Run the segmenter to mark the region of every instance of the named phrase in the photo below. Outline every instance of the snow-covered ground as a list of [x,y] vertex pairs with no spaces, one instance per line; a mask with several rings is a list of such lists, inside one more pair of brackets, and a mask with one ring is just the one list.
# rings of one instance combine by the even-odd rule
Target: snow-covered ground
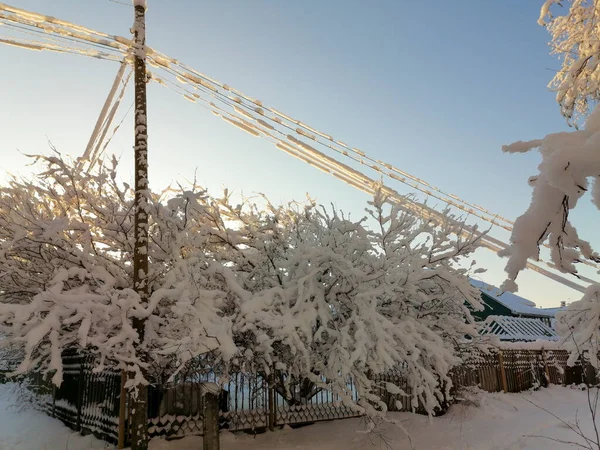
[[0,450],[52,450],[56,449],[69,450],[98,449],[110,448],[106,443],[91,436],[82,436],[66,427],[61,422],[33,409],[30,403],[32,396],[14,384],[0,384]]
[[[464,404],[456,405],[443,417],[432,419],[407,413],[395,413],[391,415],[410,432],[414,448],[418,450],[545,450],[549,449],[558,450],[575,448],[569,445],[534,436],[544,436],[565,441],[583,442],[563,423],[549,412],[574,425],[577,415],[583,431],[591,436],[593,432],[587,404],[587,393],[576,389],[553,386],[533,393],[509,394],[484,394],[481,407]],[[392,425],[383,426],[379,431],[379,436],[359,433],[364,426],[360,419],[349,419],[337,421],[324,422],[294,430],[288,428],[275,432],[255,436],[223,433],[222,450],[296,450],[300,449],[323,450],[349,450],[389,448],[399,450],[410,450],[410,443],[403,431]],[[100,449],[112,447],[90,436],[84,437],[74,433],[59,422],[39,412],[23,406],[23,400],[16,394],[12,385],[0,385],[0,450],[53,450]],[[201,437],[190,437],[176,441],[152,440],[150,450],[196,450],[202,446]]]

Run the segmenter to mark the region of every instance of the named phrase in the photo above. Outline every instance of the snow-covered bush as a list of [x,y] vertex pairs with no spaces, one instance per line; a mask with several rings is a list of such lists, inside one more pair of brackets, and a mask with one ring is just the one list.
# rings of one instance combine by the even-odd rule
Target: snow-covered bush
[[[276,207],[266,202],[265,209],[224,206],[233,229],[219,232],[218,239],[228,243],[226,254],[214,256],[238,276],[227,279],[243,301],[232,309],[240,309],[241,317],[234,324],[234,334],[242,356],[240,362],[253,361],[255,369],[267,374],[273,371],[279,392],[292,404],[302,403],[323,389],[329,389],[352,404],[349,379],[357,390],[359,407],[366,413],[385,408],[379,392],[388,390],[393,394],[403,394],[397,386],[375,383],[373,375],[400,368],[412,389],[415,407],[419,404],[431,412],[448,393],[451,383],[447,375],[450,368],[459,362],[456,351],[467,335],[477,335],[467,305],[480,309],[479,292],[470,286],[464,270],[455,268],[455,264],[476,248],[477,237],[459,238],[461,223],[447,214],[443,222],[437,223],[414,217],[394,206],[387,205],[385,197],[379,190],[368,212],[373,227],[367,227],[368,219],[353,222],[339,212],[310,204]],[[233,261],[229,250],[236,249]]]
[[563,337],[562,341],[569,350],[571,355],[567,363],[572,367],[577,361],[588,360],[595,368],[600,368],[600,360],[598,359],[600,355],[600,284],[592,284],[586,291],[583,297],[578,301],[571,303],[566,310],[559,312],[557,316],[556,328],[558,333]]
[[481,407],[485,405],[486,401],[486,392],[477,386],[465,386],[458,389],[456,396],[456,400],[466,406],[470,406]]
[[[447,372],[460,361],[457,351],[467,336],[477,335],[468,307],[480,309],[479,292],[469,284],[465,271],[457,264],[478,246],[476,236],[464,237],[460,221],[446,213],[439,222],[414,217],[389,204],[380,190],[371,203],[367,218],[354,222],[334,209],[319,208],[313,201],[276,206],[263,199],[234,204],[227,190],[221,198],[210,197],[196,186],[152,195],[148,211],[150,226],[150,297],[146,304],[132,289],[132,188],[116,180],[117,162],[100,162],[92,172],[82,172],[78,164],[58,156],[38,158],[46,169],[33,181],[15,179],[0,191],[0,333],[8,338],[3,343],[20,346],[25,355],[16,373],[24,373],[38,368],[53,373],[53,381],[60,384],[62,373],[61,351],[74,346],[96,356],[97,371],[108,364],[161,380],[197,363],[222,375],[223,382],[231,372],[253,372],[272,379],[289,402],[300,402],[326,388],[360,411],[372,416],[387,409],[381,393],[404,394],[395,384],[375,382],[376,375],[399,369],[411,388],[412,402],[430,412],[446,398],[452,385]],[[132,326],[133,318],[145,319],[145,334],[140,337]],[[349,379],[356,389],[357,397],[349,391]]]

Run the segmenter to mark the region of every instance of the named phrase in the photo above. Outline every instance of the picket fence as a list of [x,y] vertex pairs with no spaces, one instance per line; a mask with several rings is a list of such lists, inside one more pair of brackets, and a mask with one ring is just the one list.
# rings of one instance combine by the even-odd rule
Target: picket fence
[[[258,432],[284,425],[294,426],[322,421],[355,417],[359,414],[326,389],[317,390],[300,402],[291,405],[261,376],[241,373],[230,377],[226,383],[220,383],[222,391],[220,398],[220,428],[232,431]],[[110,442],[116,443],[118,436],[120,384],[120,372],[107,370],[94,374],[90,360],[72,353],[64,356],[65,371],[63,384],[58,388],[52,388],[48,381],[37,375],[35,379],[39,395],[46,395],[46,411],[73,429],[84,434],[92,433]],[[477,386],[488,392],[519,392],[553,384],[594,383],[595,374],[592,367],[578,364],[573,367],[567,367],[568,353],[564,350],[514,350],[510,349],[471,354],[462,366],[454,368],[451,374],[454,394],[460,387]],[[160,388],[150,386],[148,408],[150,437],[179,437],[187,435],[202,435],[204,402],[201,385],[206,382],[219,383],[218,376],[212,373],[197,376],[187,382]],[[376,381],[395,383],[409,395],[404,396],[387,394],[382,391],[389,410],[419,411],[419,406],[412,403],[410,387],[400,371],[378,376]],[[353,384],[349,379],[346,392],[355,400],[359,397]]]

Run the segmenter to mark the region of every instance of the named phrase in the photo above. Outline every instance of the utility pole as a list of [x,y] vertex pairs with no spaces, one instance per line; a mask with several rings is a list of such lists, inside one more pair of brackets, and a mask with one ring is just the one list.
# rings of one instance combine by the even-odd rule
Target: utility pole
[[[133,281],[134,289],[139,295],[142,305],[148,305],[148,209],[149,205],[147,145],[148,133],[147,127],[146,62],[146,41],[145,16],[147,5],[145,0],[133,0],[134,10],[134,59],[135,105],[134,179],[135,187],[134,214],[134,232]],[[131,450],[147,450],[148,446],[148,391],[146,385],[139,383],[135,386],[130,408],[131,426]],[[143,341],[145,326],[145,319],[134,318],[133,325],[139,336],[139,343]],[[144,362],[147,358],[138,346],[138,354]]]

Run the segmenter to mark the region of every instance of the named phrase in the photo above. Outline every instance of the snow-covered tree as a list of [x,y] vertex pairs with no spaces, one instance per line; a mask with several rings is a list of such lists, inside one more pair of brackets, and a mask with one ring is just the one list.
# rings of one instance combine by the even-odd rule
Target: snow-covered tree
[[538,175],[531,177],[529,181],[533,189],[531,204],[526,212],[516,220],[510,240],[512,245],[500,254],[509,257],[506,267],[508,279],[502,287],[513,292],[517,287],[515,281],[520,271],[524,270],[528,258],[538,259],[540,245],[548,241],[551,248],[551,260],[555,267],[564,273],[577,274],[576,263],[586,260],[598,262],[600,258],[588,242],[580,238],[576,229],[569,220],[569,213],[585,193],[591,190],[592,200],[600,208],[600,183],[598,179],[600,172],[600,110],[596,109],[586,123],[585,129],[580,131],[551,134],[542,139],[526,142],[519,142],[503,147],[503,151],[511,153],[528,151],[538,147],[542,156]]
[[[538,147],[542,156],[538,175],[529,179],[533,188],[532,201],[527,211],[515,221],[509,247],[500,254],[509,258],[505,269],[509,277],[501,287],[512,292],[517,289],[516,278],[525,267],[528,258],[538,259],[541,245],[547,242],[550,247],[550,257],[554,267],[564,273],[577,276],[577,264],[583,261],[598,263],[600,258],[588,242],[580,238],[576,228],[569,219],[569,214],[586,192],[591,191],[593,203],[600,208],[600,109],[596,108],[588,118],[584,130],[567,133],[551,134],[540,140],[516,143],[503,148],[508,152],[522,152]],[[571,304],[567,311],[557,315],[559,332],[565,336],[565,343],[572,347],[573,358],[579,358],[585,350],[590,350],[600,337],[600,317],[597,313],[600,302],[597,284],[591,284],[582,300]]]
[[[369,208],[369,218],[353,221],[334,209],[320,208],[312,201],[275,206],[263,198],[235,204],[227,191],[218,199],[193,186],[152,195],[148,211],[150,239],[149,302],[144,305],[132,288],[132,189],[116,180],[117,162],[99,162],[94,171],[82,171],[78,163],[56,156],[39,158],[45,170],[33,181],[15,179],[0,192],[0,334],[8,338],[0,342],[18,346],[25,352],[18,374],[38,368],[53,373],[55,383],[61,382],[61,351],[75,347],[95,356],[98,369],[108,364],[161,380],[191,365],[220,373],[224,382],[231,372],[256,373],[275,382],[280,393],[292,403],[299,403],[326,387],[352,407],[369,415],[380,414],[388,408],[382,393],[413,395],[413,403],[431,412],[447,396],[450,386],[449,369],[460,362],[457,350],[467,336],[477,335],[468,307],[480,308],[479,295],[457,264],[478,246],[476,236],[464,237],[460,221],[446,213],[438,222],[417,218],[388,203],[380,188]],[[404,394],[397,385],[376,381],[391,371],[398,371],[412,389]],[[145,334],[140,337],[132,325],[133,318],[145,319]],[[353,382],[359,401],[350,394],[349,379]]]
[[[133,192],[130,186],[116,182],[117,162],[101,163],[91,172],[82,171],[79,164],[56,156],[38,158],[46,169],[33,180],[14,179],[0,191],[0,334],[8,338],[1,341],[3,345],[21,345],[26,354],[17,372],[24,373],[38,367],[54,372],[54,381],[59,384],[62,379],[61,351],[71,347],[82,348],[96,356],[100,370],[104,364],[115,364],[132,372],[142,374],[142,354],[151,353],[153,361],[171,353],[196,355],[217,347],[226,351],[234,347],[225,321],[216,319],[220,296],[201,290],[211,284],[194,285],[195,278],[189,274],[192,262],[185,258],[187,237],[203,221],[202,192],[196,189],[172,194],[168,202],[155,195],[149,209],[151,217],[149,254],[151,265],[149,273],[151,297],[148,306],[142,306],[138,295],[131,289],[133,236]],[[131,326],[132,318],[147,318],[146,336],[140,337]],[[181,330],[179,322],[189,323],[189,329]],[[193,264],[202,264],[194,253]],[[198,312],[190,317],[190,309]]]
[[[594,1],[572,0],[565,15],[553,17],[553,4],[563,4],[556,0],[547,0],[541,9],[540,24],[547,26],[552,36],[552,51],[562,57],[563,65],[551,84],[557,90],[557,99],[563,115],[572,123],[586,117],[585,128],[579,131],[550,134],[542,139],[516,143],[503,147],[503,151],[511,153],[525,152],[538,148],[542,157],[538,174],[529,180],[533,190],[531,203],[527,211],[516,220],[511,237],[511,246],[499,254],[509,257],[506,267],[508,278],[503,285],[504,290],[517,290],[516,277],[525,267],[528,258],[538,259],[541,245],[547,242],[550,247],[551,263],[561,272],[578,276],[576,264],[583,261],[598,263],[600,258],[589,243],[581,238],[569,218],[569,213],[589,190],[593,203],[600,209],[600,109],[596,105],[600,92],[598,64],[600,55],[598,35],[600,3]],[[579,302],[572,303],[566,311],[559,314],[557,327],[567,345],[572,346],[572,358],[579,358],[586,351],[592,362],[597,366],[597,343],[600,336],[600,324],[598,284],[591,284]]]
[[[562,115],[566,117],[570,124],[574,124],[587,117],[600,97],[600,3],[595,0],[545,0],[540,14],[539,23],[547,28],[551,36],[551,53],[558,55],[562,62],[562,67],[558,70],[550,84],[551,88],[556,91],[556,99],[560,106]],[[560,9],[552,5],[569,7]],[[553,12],[563,13],[554,17]]]

